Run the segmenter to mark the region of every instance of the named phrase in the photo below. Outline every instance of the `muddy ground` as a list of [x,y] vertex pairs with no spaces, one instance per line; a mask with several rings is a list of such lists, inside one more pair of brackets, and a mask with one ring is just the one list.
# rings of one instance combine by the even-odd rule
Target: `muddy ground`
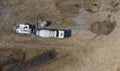
[[[120,0],[0,0],[0,71],[120,71],[120,38],[120,5]],[[71,32],[71,37],[65,38],[66,39],[48,38],[38,38],[40,37],[32,38],[31,36],[18,34],[14,31],[15,27],[21,23],[27,22],[32,23],[35,21],[38,15],[43,16],[38,19],[41,20],[47,20],[52,22],[52,24],[46,28],[53,29],[70,29],[72,33]]]

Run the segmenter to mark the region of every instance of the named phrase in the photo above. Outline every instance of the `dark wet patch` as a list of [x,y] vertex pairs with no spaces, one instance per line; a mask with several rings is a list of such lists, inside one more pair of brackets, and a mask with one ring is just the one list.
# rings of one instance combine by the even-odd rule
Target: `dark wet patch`
[[2,41],[3,35],[3,31],[0,30],[0,41]]
[[5,31],[4,27],[0,26],[0,41],[2,39],[6,32]]
[[1,28],[0,30],[0,40],[2,38],[3,34],[3,32]]
[[48,63],[54,59],[56,58],[56,54],[55,50],[51,50],[44,52],[44,53],[29,60],[27,60],[17,64],[9,69],[8,71],[29,71],[31,69],[40,65],[43,65]]
[[6,7],[2,4],[0,4],[0,22],[2,20],[4,15],[5,15],[6,9]]
[[2,4],[0,4],[0,17],[4,12],[5,14],[6,9],[6,8],[7,7]]
[[12,65],[13,64],[23,61],[25,59],[25,55],[24,52],[20,51],[22,50],[16,49],[0,49],[0,71],[4,71],[5,67],[10,64]]
[[110,34],[114,29],[116,25],[116,22],[104,21],[102,22],[96,22],[91,24],[90,27],[90,31],[97,34],[98,35],[102,35],[100,34],[106,35]]
[[0,12],[4,12],[2,11],[6,9],[6,8],[3,4],[0,4]]

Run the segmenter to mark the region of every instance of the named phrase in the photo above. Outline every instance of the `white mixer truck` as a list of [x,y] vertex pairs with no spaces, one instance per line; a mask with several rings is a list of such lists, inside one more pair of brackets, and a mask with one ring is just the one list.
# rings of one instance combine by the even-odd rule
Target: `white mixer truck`
[[32,25],[28,23],[27,24],[25,23],[26,24],[21,24],[16,28],[16,32],[22,34],[26,34],[30,35],[34,34],[36,36],[44,38],[52,38],[50,37],[57,38],[65,38],[65,31],[64,30],[50,29],[40,29],[36,28],[36,25]]

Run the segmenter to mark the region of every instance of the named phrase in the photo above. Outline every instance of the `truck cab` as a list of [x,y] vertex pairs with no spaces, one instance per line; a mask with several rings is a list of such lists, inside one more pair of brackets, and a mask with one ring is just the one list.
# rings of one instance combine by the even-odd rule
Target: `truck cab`
[[22,34],[31,34],[31,29],[29,24],[21,24],[16,28],[16,32]]

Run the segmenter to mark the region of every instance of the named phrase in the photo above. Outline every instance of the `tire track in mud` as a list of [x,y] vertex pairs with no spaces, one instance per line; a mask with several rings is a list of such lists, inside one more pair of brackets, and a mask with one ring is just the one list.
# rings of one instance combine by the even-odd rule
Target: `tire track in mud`
[[[37,48],[37,49],[44,49],[44,48],[59,48],[59,47],[65,47],[65,48],[61,48],[61,49],[71,49],[71,47],[74,47],[75,46],[75,44],[65,43],[64,42],[60,42],[60,43],[50,43],[50,42],[48,42],[47,43],[42,41],[42,42],[34,42],[34,43],[33,42],[23,42],[23,43],[20,42],[10,42],[5,47],[7,47],[13,49],[13,48],[20,48],[21,47],[26,49],[26,48],[33,48],[33,49],[36,49]],[[16,43],[15,45],[14,43]],[[10,44],[11,46],[9,46]],[[23,44],[21,45],[21,44]],[[24,44],[25,43],[25,44]],[[62,44],[62,45],[61,45]]]

